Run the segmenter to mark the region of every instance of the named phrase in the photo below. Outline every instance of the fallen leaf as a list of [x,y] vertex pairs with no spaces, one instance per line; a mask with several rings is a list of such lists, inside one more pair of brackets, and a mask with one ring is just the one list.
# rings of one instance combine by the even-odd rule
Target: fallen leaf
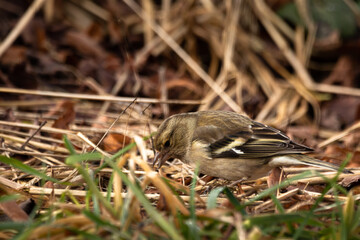
[[0,59],[1,64],[3,65],[7,65],[11,66],[20,64],[24,62],[25,62],[26,58],[27,48],[23,46],[14,45],[10,47],[7,50]]
[[349,190],[353,187],[356,186],[360,185],[360,175],[354,174],[354,175],[346,177],[339,183],[341,186]]
[[269,188],[278,184],[279,184],[279,182],[284,180],[286,178],[284,172],[281,168],[277,167],[273,169],[272,169],[267,180],[267,183]]
[[160,211],[168,209],[168,208],[164,195],[160,193],[160,194],[156,207],[158,211]]
[[329,76],[323,80],[323,83],[332,85],[339,84],[343,86],[352,87],[354,86],[355,77],[359,74],[360,70],[358,68],[359,63],[353,58],[348,55],[344,55],[339,58],[331,72]]
[[355,151],[354,153],[353,151],[352,159],[351,157],[350,161],[347,166],[349,168],[356,168],[360,167],[360,151]]
[[[56,128],[65,129],[69,129],[69,127],[70,123],[74,121],[75,117],[74,102],[68,100],[60,103],[56,109],[61,109],[62,111],[61,115],[56,119],[52,125],[52,127]],[[62,138],[62,134],[60,133],[54,133],[51,135],[55,138],[61,139]]]
[[348,148],[352,149],[356,149],[360,141],[360,131],[358,130],[353,132],[352,132],[348,135],[343,138],[342,140],[344,141],[344,145]]
[[87,35],[96,42],[99,43],[104,39],[104,32],[103,27],[99,24],[95,22],[92,22],[86,31]]
[[20,206],[16,204],[16,201],[7,201],[3,202],[0,202],[0,208],[12,221],[17,222],[27,221],[29,218],[27,214],[25,212]]
[[355,167],[359,167],[360,165],[360,151],[355,151],[351,149],[333,144],[327,146],[325,151],[324,152],[324,157],[322,157],[322,161],[323,160],[333,163],[337,165],[341,165],[343,161],[347,159],[348,155],[348,154],[352,154],[352,157],[347,165],[348,168]]
[[106,152],[113,153],[117,152],[118,151],[124,147],[132,142],[132,138],[129,137],[125,135],[116,133],[111,133],[106,136],[103,141],[103,148]]
[[327,102],[322,105],[321,118],[321,126],[334,130],[340,130],[343,128],[352,124],[357,120],[359,120],[360,106],[360,97],[346,96],[340,95],[335,98]]
[[85,56],[92,56],[98,58],[103,58],[107,55],[106,54],[104,50],[101,46],[99,46],[97,42],[90,38],[85,34],[80,32],[70,31],[69,30],[66,34],[64,39],[64,43],[76,49],[80,53]]
[[25,28],[21,35],[25,43],[32,46],[32,48],[41,51],[47,51],[47,49],[49,45],[48,39],[46,35],[46,26],[45,22],[43,18],[34,18]]

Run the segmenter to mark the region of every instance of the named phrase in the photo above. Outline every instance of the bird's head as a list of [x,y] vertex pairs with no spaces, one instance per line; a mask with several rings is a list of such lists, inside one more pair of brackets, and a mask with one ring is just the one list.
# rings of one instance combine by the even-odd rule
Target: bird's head
[[160,168],[167,160],[177,158],[183,160],[190,146],[192,137],[196,124],[197,118],[195,114],[188,113],[186,114],[181,114],[175,115],[166,119],[159,127],[156,135],[154,141],[154,146],[157,153],[154,159],[153,165],[157,163],[157,167]]

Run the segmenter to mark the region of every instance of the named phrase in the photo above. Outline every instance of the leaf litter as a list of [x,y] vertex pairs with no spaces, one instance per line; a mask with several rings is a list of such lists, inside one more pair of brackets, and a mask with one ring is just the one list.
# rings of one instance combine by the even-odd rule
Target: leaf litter
[[[37,12],[33,17],[25,19],[27,24],[17,38],[0,56],[0,135],[2,156],[20,160],[23,165],[1,163],[0,180],[3,215],[20,224],[26,219],[21,210],[35,223],[50,221],[48,225],[39,224],[28,230],[1,229],[2,238],[10,238],[16,233],[34,239],[47,237],[58,238],[90,234],[108,238],[112,236],[123,238],[151,237],[180,238],[194,231],[206,238],[223,236],[225,240],[237,234],[250,238],[257,234],[263,236],[308,236],[317,226],[299,221],[307,214],[323,224],[320,228],[338,225],[343,219],[332,220],[331,212],[348,214],[352,198],[358,203],[359,143],[360,95],[356,53],[358,46],[357,36],[348,37],[352,30],[342,31],[332,25],[321,24],[314,30],[320,16],[310,19],[308,14],[320,14],[317,5],[313,13],[309,13],[299,1],[246,1],[202,2],[182,1],[142,2],[141,9],[131,0],[120,2],[60,1],[43,5],[43,13]],[[151,143],[151,136],[164,117],[176,113],[208,109],[239,110],[260,121],[281,129],[297,141],[316,148],[315,157],[338,164],[345,161],[355,174],[337,174],[321,169],[316,173],[313,168],[287,168],[255,181],[247,181],[237,184],[218,179],[200,175],[192,185],[195,170],[175,160],[156,172],[150,167],[154,154]],[[5,20],[1,38],[5,39],[30,6],[23,2],[16,1],[1,8],[0,14]],[[293,22],[276,14],[280,8],[290,3],[296,6],[306,25]],[[18,203],[34,200],[36,204],[33,214]],[[289,224],[280,220],[273,220],[274,226],[268,225],[267,216],[291,219]],[[59,181],[55,183],[41,179],[41,173]],[[291,225],[302,226],[303,232],[294,229]],[[120,101],[118,97],[130,97],[127,102]],[[345,234],[340,226],[335,232]],[[327,24],[327,13],[321,13]],[[227,186],[228,191],[215,190]],[[208,210],[207,204],[217,207]],[[96,152],[104,152],[100,159]],[[6,196],[17,196],[7,201]],[[359,231],[348,231],[349,236]],[[40,128],[40,123],[45,121],[46,125]],[[128,103],[137,97],[135,104]],[[39,128],[39,133],[32,135]]]

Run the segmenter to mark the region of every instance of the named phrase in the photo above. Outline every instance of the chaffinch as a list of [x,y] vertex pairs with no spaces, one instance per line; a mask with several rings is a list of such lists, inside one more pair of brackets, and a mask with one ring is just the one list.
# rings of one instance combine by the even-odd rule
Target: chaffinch
[[[230,180],[256,179],[265,176],[272,168],[293,165],[307,165],[338,170],[338,166],[301,154],[314,151],[311,148],[294,142],[288,137],[280,131],[269,126],[254,121],[246,116],[232,112],[224,111],[202,111],[198,112],[188,113],[174,115],[168,118],[160,125],[154,141],[154,146],[157,152],[154,161],[154,165],[157,161],[159,169],[167,160],[176,158],[194,167],[198,164],[201,173]],[[347,169],[343,172],[350,172]]]

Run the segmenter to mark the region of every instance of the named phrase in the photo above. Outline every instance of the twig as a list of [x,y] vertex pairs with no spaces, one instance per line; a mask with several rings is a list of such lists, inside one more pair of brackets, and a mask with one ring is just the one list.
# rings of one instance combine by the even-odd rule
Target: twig
[[91,1],[83,1],[71,0],[71,2],[79,6],[80,6],[87,11],[99,18],[105,21],[109,21],[111,14],[106,10]]
[[[0,119],[0,125],[11,126],[13,126],[23,128],[34,129],[38,129],[38,125],[23,123],[11,122],[5,121],[1,121]],[[62,129],[50,127],[44,127],[40,130],[45,131],[51,133],[57,133],[71,135],[75,135],[75,133],[74,131]]]
[[4,53],[11,45],[27,25],[45,1],[46,0],[35,0],[27,10],[17,24],[2,43],[1,42],[0,49],[0,58]]
[[105,156],[110,157],[111,157],[111,155],[99,148],[93,143],[84,135],[80,132],[78,132],[77,135],[78,137],[89,145],[95,149],[93,150],[97,150],[98,151]]
[[[30,141],[30,144],[34,146],[34,147],[41,148],[46,150],[68,154],[69,152],[66,148],[57,146],[53,146],[48,144],[40,143],[41,142]],[[0,137],[10,141],[22,143],[24,143],[26,140],[22,138],[8,135],[0,133]]]
[[[271,198],[263,203],[255,207],[255,212],[257,213],[261,212],[265,209],[270,207],[274,205],[274,202]],[[294,189],[289,191],[283,194],[279,194],[277,197],[278,200],[283,200],[288,198],[297,194],[299,190],[300,189],[296,188]]]
[[[29,193],[35,195],[47,195],[54,194],[57,196],[61,195],[67,192],[72,195],[76,197],[84,197],[88,194],[86,190],[76,190],[56,189],[48,188],[34,187],[30,187],[28,190]],[[143,194],[150,200],[159,200],[160,196],[161,195],[156,193],[154,194]],[[224,203],[228,202],[228,198],[217,198],[217,203],[221,204]],[[206,202],[208,198],[209,197],[202,197],[194,199],[198,202]],[[182,196],[178,196],[184,201],[189,202],[190,200],[190,196],[186,196],[180,195]],[[127,197],[127,193],[121,193],[121,194],[123,198]],[[108,192],[100,192],[104,195],[102,196],[107,196]],[[111,193],[111,198],[114,198],[115,193]],[[20,186],[24,188],[26,186]]]
[[[5,134],[10,134],[25,137],[29,137],[30,134],[28,133],[17,131],[16,131],[12,129],[1,129],[0,127],[0,132],[7,133]],[[63,142],[62,140],[49,137],[46,137],[38,135],[33,137],[34,139],[38,139],[38,140],[50,142],[58,144],[63,144]]]
[[[168,98],[168,94],[166,86],[166,81],[165,77],[166,69],[164,66],[161,66],[159,69],[158,73],[160,85],[161,99],[161,100],[166,101]],[[162,110],[164,114],[165,117],[168,117],[169,115],[169,105],[167,104],[161,104]]]
[[339,200],[342,201],[346,201],[347,197],[343,196],[327,195],[329,194],[324,195],[320,193],[310,191],[306,190],[303,190],[299,189],[299,192],[303,194],[308,195],[314,198],[324,197],[323,198],[324,200],[333,201]]
[[159,35],[169,46],[174,52],[178,54],[178,55],[194,72],[210,86],[213,91],[219,95],[219,97],[223,99],[225,103],[226,103],[236,112],[240,112],[242,111],[238,104],[234,102],[234,101],[229,95],[225,93],[217,83],[199,66],[199,64],[190,57],[166,32],[166,31],[157,24],[152,21],[149,17],[141,8],[137,3],[132,0],[124,0],[125,3],[138,15],[144,20],[146,24],[149,24],[153,31]]
[[326,84],[322,84],[318,83],[320,84],[315,84],[313,88],[310,88],[310,90],[314,90],[316,91],[330,93],[339,94],[356,96],[360,96],[360,89],[356,88],[347,87],[341,86],[337,86]]
[[9,152],[14,154],[25,155],[35,156],[46,157],[56,157],[65,158],[69,156],[67,155],[56,154],[46,153],[39,153],[28,151],[23,151],[17,150],[6,148],[0,148],[0,151],[4,151]]
[[[55,97],[67,98],[74,99],[93,100],[100,101],[126,102],[131,102],[135,99],[131,97],[124,97],[106,96],[102,96],[87,94],[77,94],[61,92],[44,91],[36,90],[31,90],[15,88],[0,88],[0,92],[20,94],[25,94],[42,96]],[[203,103],[198,100],[172,100],[162,101],[157,99],[151,98],[137,98],[137,102],[142,103],[163,103],[174,104],[195,105],[199,105]]]
[[344,137],[349,134],[353,131],[359,128],[360,128],[360,121],[357,122],[348,128],[341,132],[327,139],[319,144],[318,147],[321,148],[326,146]]
[[256,8],[256,12],[259,16],[259,18],[267,31],[273,40],[277,45],[283,54],[292,66],[302,81],[305,86],[312,89],[314,85],[312,78],[304,66],[299,60],[291,49],[288,44],[276,28],[271,23],[268,19],[262,17],[267,15],[264,12],[271,11],[266,3],[262,0],[254,1]]
[[29,142],[41,129],[47,122],[48,121],[43,121],[40,125],[38,129],[24,142],[20,148],[20,150],[24,150],[25,147]]
[[125,108],[117,117],[112,123],[103,135],[101,139],[98,142],[92,152],[94,152],[98,147],[103,140],[107,135],[111,129],[119,119],[126,111],[129,107],[137,101],[137,98],[134,98],[132,102],[127,106]]

